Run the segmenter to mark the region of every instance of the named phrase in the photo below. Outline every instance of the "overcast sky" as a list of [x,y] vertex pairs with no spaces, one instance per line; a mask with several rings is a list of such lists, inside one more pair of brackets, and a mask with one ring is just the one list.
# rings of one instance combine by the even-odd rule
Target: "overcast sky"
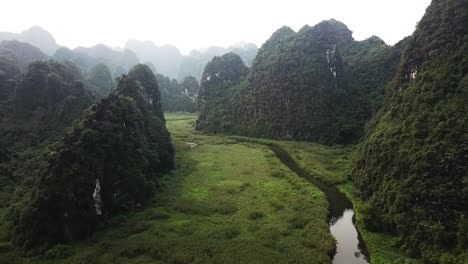
[[129,1],[117,0],[28,0],[1,0],[0,31],[19,32],[34,25],[38,25],[51,32],[59,44],[73,48],[77,46],[90,46],[100,43],[115,47],[124,45],[127,39],[151,40],[158,45],[174,44],[184,53],[188,53],[191,49],[206,47],[213,45],[226,46],[240,41],[253,42],[259,46],[270,37],[274,31],[284,25],[289,26],[296,31],[306,24],[313,26],[322,20],[334,18],[343,22],[354,32],[353,36],[359,40],[375,35],[380,37],[389,44],[393,44],[406,36],[411,34],[431,0],[288,0],[276,1],[232,0],[228,1],[220,0],[133,0]]

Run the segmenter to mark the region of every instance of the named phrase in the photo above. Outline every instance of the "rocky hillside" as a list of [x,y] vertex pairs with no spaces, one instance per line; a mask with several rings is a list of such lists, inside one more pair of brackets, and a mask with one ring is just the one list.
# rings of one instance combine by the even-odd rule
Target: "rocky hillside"
[[236,111],[241,103],[234,95],[238,89],[238,85],[243,81],[248,74],[249,70],[238,55],[233,53],[228,53],[219,57],[214,57],[212,61],[206,65],[202,78],[197,102],[197,106],[199,110],[199,116],[196,122],[196,129],[200,131],[214,133],[228,133],[232,131],[237,123],[235,125]]
[[74,67],[66,64],[62,64],[52,60],[36,61],[31,64],[23,76],[17,82],[13,79],[7,80],[0,80],[0,87],[5,87],[2,103],[1,107],[8,110],[3,113],[0,125],[0,132],[4,141],[11,143],[23,143],[27,145],[36,145],[48,138],[54,137],[61,133],[65,127],[70,126],[74,120],[80,116],[82,111],[91,105],[95,101],[90,92],[84,86],[80,72]]
[[42,28],[38,26],[34,26],[20,33],[19,34],[7,32],[0,32],[0,41],[5,40],[15,40],[27,43],[34,46],[39,48],[41,51],[50,56],[56,51],[59,47],[51,33]]
[[21,42],[14,40],[8,40],[0,42],[0,60],[7,61],[11,61],[15,63],[22,72],[26,71],[30,63],[39,60],[47,59],[49,57],[40,50],[40,49],[27,43]]
[[116,89],[107,97],[85,111],[77,123],[59,141],[48,148],[36,160],[38,168],[32,172],[34,181],[30,191],[15,203],[13,238],[14,243],[27,249],[39,247],[46,248],[57,243],[81,239],[90,235],[103,220],[119,212],[130,210],[144,205],[152,195],[157,185],[157,181],[161,174],[174,167],[173,157],[174,153],[169,134],[166,129],[159,101],[159,92],[155,77],[146,65],[137,65],[125,77],[120,80]]
[[[247,76],[240,86],[227,89],[229,80],[218,81],[223,88],[218,89],[232,92],[216,94],[220,100],[226,101],[223,107],[226,111],[217,113],[208,104],[206,109],[200,108],[200,119],[204,118],[204,112],[211,112],[217,118],[200,121],[199,129],[210,132],[237,133],[251,136],[312,141],[327,144],[356,142],[362,137],[365,124],[381,105],[384,87],[390,80],[396,69],[404,43],[390,47],[377,37],[373,37],[364,41],[355,41],[350,30],[342,23],[332,19],[320,23],[313,27],[305,26],[297,32],[285,26],[278,30],[262,45]],[[206,67],[204,71],[218,71]],[[204,79],[202,79],[201,92],[204,88]],[[229,115],[235,111],[239,112],[234,115]]]
[[177,80],[167,77],[161,74],[156,74],[156,78],[161,91],[161,99],[162,109],[166,112],[195,112],[195,103],[196,93],[198,93],[198,83],[194,77],[186,77],[183,82],[179,84]]
[[[463,263],[467,256],[468,236],[467,204],[468,198],[468,54],[467,34],[468,17],[466,0],[433,0],[413,35],[409,39],[396,75],[386,93],[384,105],[370,124],[360,150],[356,167],[355,183],[359,186],[362,196],[367,202],[367,225],[373,229],[390,231],[399,235],[401,239],[397,244],[401,249],[423,258],[425,263]],[[449,257],[448,253],[461,256],[458,260]]]

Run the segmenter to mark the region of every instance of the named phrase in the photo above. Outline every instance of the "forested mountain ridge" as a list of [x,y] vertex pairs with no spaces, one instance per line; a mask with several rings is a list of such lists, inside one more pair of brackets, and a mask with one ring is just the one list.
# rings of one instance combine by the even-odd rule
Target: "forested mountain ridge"
[[[216,96],[225,97],[227,105],[219,106],[230,110],[218,114],[212,109],[200,108],[200,119],[204,116],[204,111],[212,113],[213,124],[209,124],[209,120],[197,128],[210,132],[237,133],[251,136],[313,141],[326,144],[355,142],[362,137],[365,123],[380,106],[384,87],[389,82],[399,60],[403,44],[399,44],[391,47],[376,37],[363,41],[354,41],[351,31],[342,23],[333,19],[319,23],[315,27],[305,26],[296,33],[286,26],[276,31],[263,45],[256,57],[247,78],[239,85],[223,89],[232,93],[220,94]],[[228,100],[235,93],[239,98]],[[202,78],[201,91],[204,84]],[[236,111],[235,115],[229,114]]]
[[250,67],[258,51],[257,45],[250,43],[237,43],[239,44],[232,45],[227,48],[219,47],[215,46],[209,47],[205,49],[196,50],[192,50],[188,56],[184,56],[183,60],[181,62],[178,76],[179,80],[185,76],[193,76],[200,80],[201,80],[205,66],[216,56],[221,56],[224,54],[232,52],[239,55],[246,66]]
[[104,63],[99,63],[92,67],[89,71],[89,73],[86,79],[88,85],[90,89],[97,97],[102,98],[110,94],[111,90],[113,89],[115,85],[114,79],[110,70]]
[[59,135],[63,132],[63,129],[71,125],[73,120],[80,116],[82,111],[88,107],[95,101],[91,93],[84,86],[80,72],[72,66],[64,64],[51,60],[44,60],[32,63],[24,75],[17,82],[4,80],[1,85],[6,88],[2,103],[2,107],[6,111],[2,111],[0,132],[6,145],[12,145],[12,143],[23,143],[27,145],[34,145],[38,144],[44,140]]
[[[467,2],[462,0],[433,0],[414,33],[408,41],[395,77],[386,92],[385,101],[382,108],[370,124],[360,149],[356,166],[355,182],[360,189],[362,195],[367,201],[367,224],[370,229],[391,231],[399,235],[401,239],[397,244],[403,250],[424,259],[425,263],[463,263],[467,258],[468,234],[467,208],[468,193],[468,54],[467,27],[468,23]],[[448,254],[459,255],[458,259],[452,257]]]
[[22,42],[15,40],[6,40],[1,42],[0,43],[0,60],[5,59],[13,61],[19,68],[23,73],[27,69],[29,64],[34,61],[45,59],[49,58],[47,55],[40,51],[40,49],[27,43]]
[[37,161],[38,169],[33,171],[35,183],[27,195],[15,203],[13,238],[15,244],[27,249],[36,248],[43,249],[55,244],[85,238],[93,232],[100,221],[119,212],[133,209],[146,203],[152,195],[161,174],[174,167],[173,157],[174,153],[169,134],[165,127],[159,100],[160,95],[155,78],[150,69],[144,65],[136,65],[125,77],[120,80],[117,88],[107,97],[85,111],[79,121],[57,142],[44,151]]
[[162,109],[166,112],[195,112],[196,108],[195,102],[198,91],[198,83],[194,77],[190,76],[185,78],[184,82],[180,83],[174,79],[171,80],[170,78],[158,73],[156,76],[157,81],[161,91],[161,99]]
[[0,41],[7,40],[15,40],[19,41],[24,42],[37,47],[43,52],[48,55],[52,55],[59,47],[54,38],[49,32],[38,26],[34,26],[20,33],[19,34],[7,32],[0,32]]
[[219,57],[214,57],[212,61],[206,65],[200,85],[200,89],[197,101],[197,107],[200,112],[195,127],[197,130],[214,133],[226,133],[230,131],[234,125],[234,119],[237,113],[236,108],[240,103],[237,99],[234,94],[238,88],[237,87],[248,74],[249,70],[244,64],[239,55],[232,53],[228,53]]
[[211,46],[205,49],[196,49],[191,51],[188,55],[183,55],[174,45],[168,45],[158,46],[150,41],[140,41],[133,39],[127,41],[124,47],[135,52],[141,61],[150,62],[154,65],[157,73],[167,76],[172,79],[176,79],[181,81],[187,76],[193,76],[200,81],[205,65],[216,56],[220,56],[226,53],[233,52],[239,55],[247,66],[251,66],[253,60],[256,54],[258,49],[256,45],[251,43],[238,43],[225,48],[217,46]]
[[89,70],[97,64],[105,64],[111,71],[113,78],[119,77],[123,74],[127,73],[129,69],[140,62],[137,56],[131,50],[127,49],[121,51],[115,50],[102,44],[100,44],[90,47],[79,47],[72,50],[64,47],[59,48],[52,57],[60,61],[70,61],[78,65],[85,75],[87,75]]

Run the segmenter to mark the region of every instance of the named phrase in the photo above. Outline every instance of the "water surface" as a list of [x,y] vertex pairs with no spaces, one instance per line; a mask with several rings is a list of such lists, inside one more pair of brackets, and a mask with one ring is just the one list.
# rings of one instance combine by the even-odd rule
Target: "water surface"
[[330,231],[336,240],[337,242],[337,249],[333,259],[333,264],[368,264],[369,255],[368,254],[364,242],[361,238],[354,224],[353,218],[354,214],[353,206],[350,200],[334,186],[327,185],[313,178],[298,165],[286,151],[276,146],[269,146],[281,162],[287,166],[291,170],[301,177],[307,180],[324,192],[329,203],[329,219]]

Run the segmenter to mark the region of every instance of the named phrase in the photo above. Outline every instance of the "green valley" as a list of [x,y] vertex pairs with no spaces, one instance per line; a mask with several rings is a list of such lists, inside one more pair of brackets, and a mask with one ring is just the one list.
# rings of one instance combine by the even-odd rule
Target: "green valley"
[[[19,251],[15,253],[0,251],[0,263],[117,263],[231,263],[232,259],[245,263],[328,263],[335,251],[335,241],[328,230],[327,215],[327,201],[321,191],[305,180],[296,175],[280,162],[266,145],[275,144],[287,150],[295,160],[317,179],[339,184],[339,188],[349,195],[358,209],[358,224],[360,229],[359,198],[355,197],[356,190],[345,176],[356,148],[349,146],[343,147],[337,146],[331,147],[305,142],[276,141],[263,139],[200,135],[193,130],[196,114],[168,113],[164,116],[172,136],[176,152],[176,169],[162,178],[160,190],[148,206],[133,213],[124,214],[110,219],[107,228],[99,231],[85,241],[71,244],[59,244],[46,251],[42,257],[22,258]],[[392,236],[368,231],[362,228],[361,232],[372,256],[372,263],[418,263],[391,247]],[[2,241],[6,236],[3,229]],[[245,253],[241,256],[237,255],[240,251]]]
[[[147,264],[237,263],[378,264],[468,264],[468,0],[258,1],[134,1],[86,0],[57,3],[46,1],[4,1],[0,18],[0,264]],[[54,31],[55,36],[41,27],[40,23]]]

